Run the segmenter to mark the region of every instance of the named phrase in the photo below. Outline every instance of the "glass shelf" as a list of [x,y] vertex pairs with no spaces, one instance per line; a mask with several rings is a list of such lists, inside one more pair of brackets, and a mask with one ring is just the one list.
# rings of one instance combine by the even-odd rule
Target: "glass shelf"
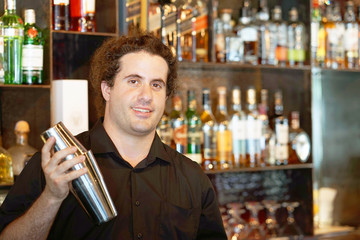
[[0,88],[12,88],[16,89],[22,88],[26,89],[27,88],[35,89],[33,88],[40,89],[50,89],[50,85],[47,84],[39,85],[34,84],[32,85],[18,84],[20,85],[12,84],[2,84],[1,83]]
[[106,36],[110,37],[115,36],[119,36],[115,33],[103,32],[85,32],[73,31],[57,30],[51,30],[52,33],[70,34],[82,35],[97,36]]
[[282,170],[297,169],[311,169],[313,168],[313,164],[311,163],[307,163],[303,164],[293,164],[277,166],[254,167],[252,168],[248,167],[244,168],[236,168],[225,170],[204,170],[205,173],[208,174],[227,173],[232,172],[251,172],[270,171]]
[[183,62],[179,62],[179,69],[201,69],[205,70],[214,69],[237,69],[241,68],[245,69],[264,70],[283,70],[304,71],[308,71],[312,70],[310,65],[299,66],[289,67],[291,66],[286,66],[282,67],[282,66],[260,65],[243,64],[234,62],[224,63],[203,62],[199,62],[181,61]]

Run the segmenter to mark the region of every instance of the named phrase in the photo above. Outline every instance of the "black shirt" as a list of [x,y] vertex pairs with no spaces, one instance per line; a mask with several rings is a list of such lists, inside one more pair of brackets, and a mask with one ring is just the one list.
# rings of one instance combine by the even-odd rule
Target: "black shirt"
[[[182,239],[222,239],[226,240],[226,236],[219,211],[215,193],[211,183],[198,164],[189,159],[161,142],[157,134],[154,139],[148,156],[134,168],[120,156],[99,119],[93,129],[76,136],[87,150],[91,149],[94,154],[113,202],[118,213],[117,217],[106,223],[98,225],[89,217],[71,193],[63,202],[58,212],[49,234],[49,239],[146,239],[150,240],[163,239],[169,240]],[[41,167],[41,153],[36,153],[26,166],[9,192],[0,209],[0,230],[16,218],[23,214],[39,196],[45,187],[45,179]]]

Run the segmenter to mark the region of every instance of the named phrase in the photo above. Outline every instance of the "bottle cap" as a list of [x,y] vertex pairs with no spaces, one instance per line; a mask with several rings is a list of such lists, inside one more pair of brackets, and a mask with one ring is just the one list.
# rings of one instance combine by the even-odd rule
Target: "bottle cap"
[[35,10],[33,9],[25,9],[24,12],[24,19],[25,23],[34,24],[35,22]]
[[30,132],[30,128],[28,122],[27,122],[23,120],[19,121],[18,121],[15,126],[15,131],[17,132],[21,132],[26,133]]

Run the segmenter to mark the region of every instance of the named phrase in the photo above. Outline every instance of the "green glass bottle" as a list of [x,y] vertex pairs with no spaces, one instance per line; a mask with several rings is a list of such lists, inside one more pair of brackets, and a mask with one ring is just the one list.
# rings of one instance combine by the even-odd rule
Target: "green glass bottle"
[[201,146],[202,124],[201,119],[200,117],[196,110],[196,106],[197,106],[196,102],[195,91],[193,90],[188,90],[188,106],[185,115],[186,115],[187,135],[187,152],[186,156],[187,156],[194,161],[200,164],[201,164],[202,160],[201,153]]
[[43,84],[43,49],[44,41],[43,37],[42,32],[39,27],[35,23],[35,9],[25,9],[24,12],[24,19],[25,23],[24,32],[24,40],[22,54],[22,84]]
[[0,46],[1,62],[2,64],[0,72],[0,79],[3,77],[5,84],[21,84],[22,54],[22,47],[24,35],[24,28],[23,23],[20,17],[16,15],[16,0],[5,0],[4,3],[5,9],[5,13],[0,19]]

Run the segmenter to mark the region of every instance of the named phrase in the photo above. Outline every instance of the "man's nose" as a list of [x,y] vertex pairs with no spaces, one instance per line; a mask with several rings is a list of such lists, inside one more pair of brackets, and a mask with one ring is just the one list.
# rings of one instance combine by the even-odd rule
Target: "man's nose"
[[150,103],[152,99],[152,94],[153,94],[151,86],[147,84],[145,84],[141,87],[139,96],[140,100]]

